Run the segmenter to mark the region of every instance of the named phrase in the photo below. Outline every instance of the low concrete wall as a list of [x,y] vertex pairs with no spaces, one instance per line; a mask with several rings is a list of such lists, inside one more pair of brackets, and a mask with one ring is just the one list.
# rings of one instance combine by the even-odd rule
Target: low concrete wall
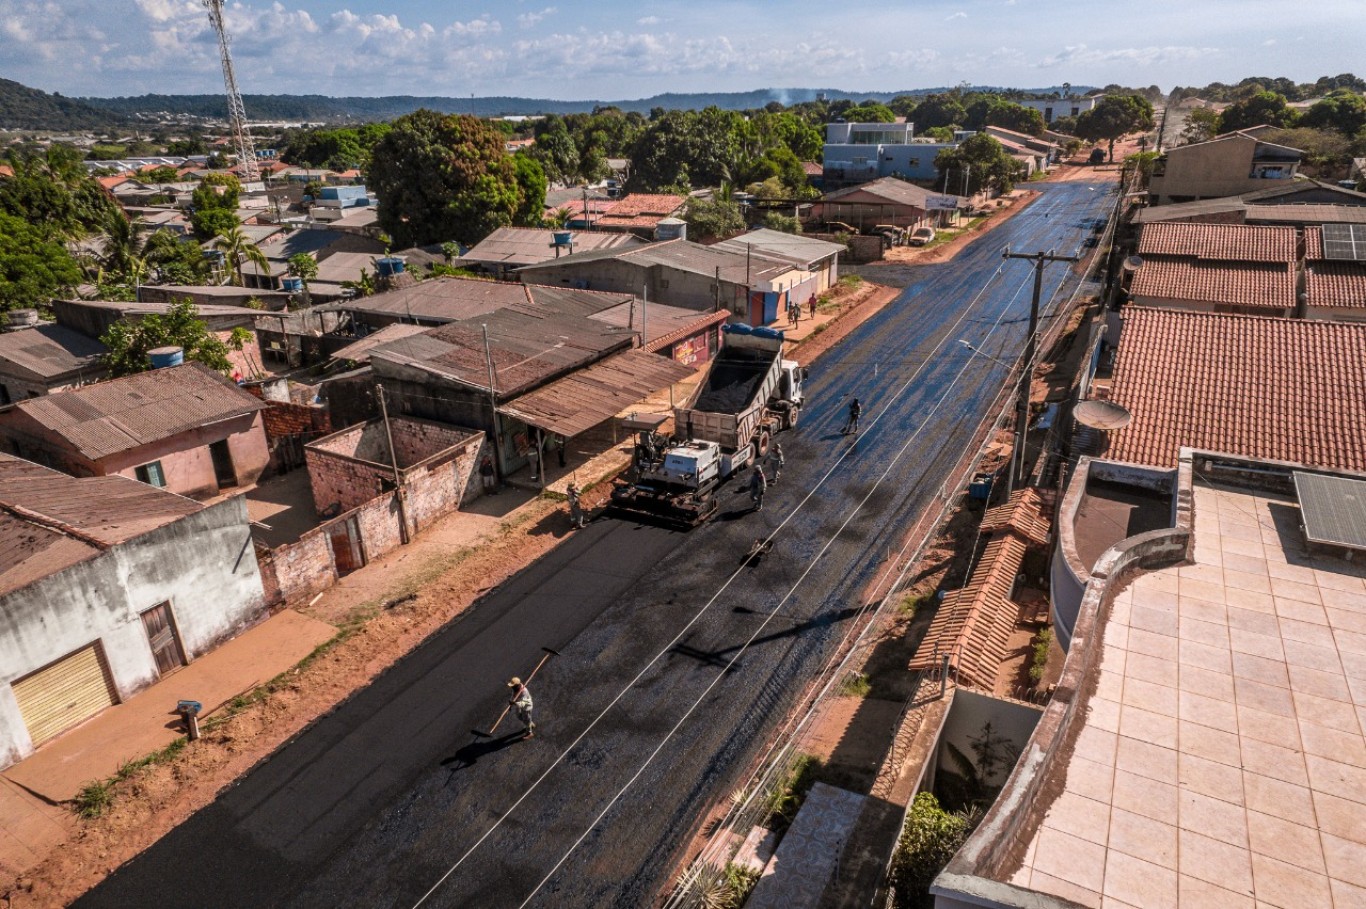
[[1073,632],[1092,573],[1092,567],[1085,564],[1079,554],[1076,536],[1076,520],[1090,480],[1105,481],[1170,493],[1176,480],[1176,472],[1084,457],[1078,463],[1059,509],[1058,520],[1058,542],[1053,551],[1050,567],[1050,601],[1055,633],[1061,647],[1066,650],[1070,649]]
[[1094,565],[1072,637],[1074,642],[1053,697],[1003,789],[981,824],[935,881],[930,891],[951,901],[964,899],[984,905],[1039,907],[1066,904],[1043,894],[1004,882],[1021,861],[1032,831],[1060,792],[1064,781],[1051,765],[1054,755],[1069,753],[1082,726],[1086,706],[1098,682],[1097,667],[1102,654],[1100,636],[1116,593],[1131,576],[1144,570],[1168,566],[1188,559],[1194,546],[1190,451],[1183,450],[1177,478],[1177,527],[1136,535],[1107,550]]

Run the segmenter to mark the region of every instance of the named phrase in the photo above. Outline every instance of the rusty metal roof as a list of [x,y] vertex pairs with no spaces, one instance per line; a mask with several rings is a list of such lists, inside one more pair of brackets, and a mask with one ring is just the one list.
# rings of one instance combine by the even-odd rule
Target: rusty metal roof
[[[530,305],[504,308],[473,320],[444,325],[423,334],[396,340],[372,349],[371,362],[382,370],[384,362],[419,368],[470,387],[488,389],[488,359],[493,361],[496,391],[502,397],[520,394],[632,344],[633,334],[598,322]],[[488,344],[486,349],[483,330],[487,326]]]
[[0,596],[94,556],[106,548],[129,540],[204,509],[200,503],[124,477],[75,478],[10,455],[0,454]]
[[499,408],[499,412],[551,433],[569,437],[585,432],[655,392],[691,375],[694,370],[668,358],[641,350],[628,350],[523,395]]
[[104,374],[100,359],[107,350],[102,343],[63,326],[53,324],[0,334],[0,372],[17,372],[34,378],[47,379],[85,371],[90,372],[92,378]]
[[188,363],[180,366],[154,370],[21,402],[14,409],[58,436],[83,457],[92,461],[168,438],[208,424],[264,410],[266,404],[224,377],[197,363]]

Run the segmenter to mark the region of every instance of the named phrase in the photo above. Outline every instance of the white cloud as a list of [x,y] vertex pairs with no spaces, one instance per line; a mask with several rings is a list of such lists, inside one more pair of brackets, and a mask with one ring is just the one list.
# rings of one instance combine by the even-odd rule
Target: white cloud
[[959,11],[945,17],[945,21],[950,21],[968,18],[968,14],[964,11]]
[[636,20],[636,25],[647,26],[653,26],[661,23],[662,21],[658,16],[646,16]]
[[519,14],[517,18],[518,23],[524,28],[529,28],[539,23],[549,16],[557,12],[557,7],[546,7],[542,11]]
[[1219,52],[1218,48],[1187,46],[1156,46],[1117,48],[1106,50],[1091,48],[1084,44],[1066,47],[1062,51],[1046,56],[1033,65],[1037,68],[1050,68],[1063,65],[1074,66],[1108,65],[1122,63],[1143,66],[1193,60]]
[[1274,38],[1269,38],[1262,42],[1262,46],[1267,47],[1273,46],[1277,44],[1277,40]]

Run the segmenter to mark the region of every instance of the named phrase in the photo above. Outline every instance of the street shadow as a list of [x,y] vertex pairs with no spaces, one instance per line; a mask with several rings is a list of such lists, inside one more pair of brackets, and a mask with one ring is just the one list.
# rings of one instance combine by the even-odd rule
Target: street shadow
[[572,528],[567,515],[560,511],[555,511],[545,515],[527,530],[528,536],[543,536],[548,535],[557,538],[562,538],[570,534]]
[[523,733],[519,731],[494,738],[488,738],[481,735],[474,736],[474,740],[439,763],[453,773],[472,767],[482,757],[498,752],[524,739]]

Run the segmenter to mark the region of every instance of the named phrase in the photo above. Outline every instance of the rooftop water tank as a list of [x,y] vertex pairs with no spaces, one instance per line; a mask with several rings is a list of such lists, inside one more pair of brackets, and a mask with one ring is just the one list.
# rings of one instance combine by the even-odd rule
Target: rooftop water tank
[[28,308],[9,311],[9,324],[11,328],[29,327],[39,324],[39,315],[36,309]]
[[281,279],[281,289],[287,293],[298,293],[303,291],[303,282],[302,278],[294,276],[288,276]]
[[159,369],[182,365],[184,361],[184,352],[182,347],[176,346],[167,346],[150,350],[148,354],[153,369]]
[[677,218],[663,218],[656,224],[655,239],[659,241],[682,239],[687,240],[687,222]]
[[557,230],[552,232],[552,246],[557,247],[567,247],[572,246],[573,236],[572,231],[566,230]]
[[382,278],[386,278],[393,277],[404,272],[405,266],[405,260],[399,257],[393,256],[386,256],[376,260],[376,267],[377,275]]

